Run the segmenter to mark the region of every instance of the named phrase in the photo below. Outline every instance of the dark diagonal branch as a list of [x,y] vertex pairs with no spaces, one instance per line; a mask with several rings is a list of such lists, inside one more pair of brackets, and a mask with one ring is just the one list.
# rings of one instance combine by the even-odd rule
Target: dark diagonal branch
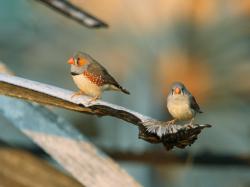
[[104,22],[88,13],[84,10],[81,9],[69,2],[65,0],[36,0],[44,4],[51,8],[70,18],[87,27],[92,28],[99,28],[108,27],[108,25]]
[[32,101],[43,104],[51,105],[67,109],[99,116],[111,116],[122,119],[139,127],[139,138],[140,138],[151,143],[163,143],[167,150],[171,149],[175,146],[180,148],[184,148],[188,145],[190,145],[196,140],[198,135],[202,129],[208,127],[212,127],[209,125],[184,125],[184,126],[175,124],[173,125],[168,125],[168,122],[163,122],[159,121],[130,110],[123,107],[112,104],[100,100],[91,103],[91,105],[88,104],[90,98],[86,96],[82,96],[71,98],[73,92],[68,90],[45,84],[38,82],[25,79],[19,77],[2,74],[0,74],[0,94],[11,96]]

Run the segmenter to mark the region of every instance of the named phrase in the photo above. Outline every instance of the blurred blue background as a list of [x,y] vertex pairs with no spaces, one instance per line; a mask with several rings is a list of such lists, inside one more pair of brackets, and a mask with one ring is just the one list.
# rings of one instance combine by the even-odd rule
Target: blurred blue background
[[[193,156],[202,153],[248,156],[250,152],[250,25],[250,0],[190,0],[186,1],[176,0],[140,0],[136,1],[108,0],[104,2],[96,0],[71,0],[74,4],[92,12],[110,25],[108,29],[90,30],[66,18],[43,5],[32,0],[0,0],[0,59],[19,76],[73,90],[77,90],[71,78],[67,60],[76,51],[80,50],[88,53],[105,66],[120,83],[131,92],[130,96],[114,92],[104,92],[103,100],[118,104],[152,117],[163,120],[171,119],[165,107],[165,99],[170,84],[174,81],[183,81],[196,98],[204,113],[196,118],[196,122],[213,124],[213,128],[205,130],[200,136],[196,143],[184,150],[176,149],[166,154],[175,155],[188,154],[187,160],[181,164],[168,163],[159,165],[131,162],[124,160],[119,162],[131,175],[146,187],[170,186],[174,187],[193,186],[235,187],[240,186],[250,186],[250,167],[195,165],[192,161]],[[86,135],[101,149],[122,152],[128,151],[143,155],[144,151],[162,151],[164,147],[149,144],[137,138],[137,129],[132,125],[128,125],[123,121],[109,117],[99,118],[52,107],[53,111],[69,120]],[[1,119],[2,128],[0,134],[1,139],[15,144],[32,145],[30,141],[8,124],[5,120]]]

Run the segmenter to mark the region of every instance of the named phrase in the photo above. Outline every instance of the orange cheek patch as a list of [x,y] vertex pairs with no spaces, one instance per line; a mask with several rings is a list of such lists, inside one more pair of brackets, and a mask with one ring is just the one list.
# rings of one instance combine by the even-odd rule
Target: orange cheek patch
[[85,59],[79,59],[78,62],[79,66],[82,66],[86,64],[87,63],[89,62]]

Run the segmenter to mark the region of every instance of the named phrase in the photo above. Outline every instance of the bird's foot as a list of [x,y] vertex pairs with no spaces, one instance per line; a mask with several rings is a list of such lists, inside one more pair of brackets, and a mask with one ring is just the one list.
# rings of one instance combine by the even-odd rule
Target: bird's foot
[[72,99],[77,96],[82,95],[85,93],[81,91],[77,91],[79,92],[74,92],[76,93],[72,94],[71,99]]
[[88,104],[89,106],[92,102],[97,100],[100,99],[100,96],[97,96],[93,97],[90,101],[89,99]]
[[188,125],[189,128],[192,128],[193,126],[194,119],[193,117]]
[[169,120],[167,124],[170,125],[174,125],[176,121],[176,119],[174,119],[170,121]]

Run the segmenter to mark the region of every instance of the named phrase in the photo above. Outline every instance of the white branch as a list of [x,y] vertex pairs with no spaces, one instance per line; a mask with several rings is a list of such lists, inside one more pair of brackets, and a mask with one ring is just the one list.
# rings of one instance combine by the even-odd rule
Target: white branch
[[99,100],[91,103],[91,105],[87,105],[90,99],[88,96],[82,96],[71,98],[73,92],[68,90],[45,84],[39,82],[33,81],[18,77],[2,74],[0,74],[0,94],[16,97],[33,101],[43,104],[47,104],[89,114],[101,116],[109,115],[126,121],[138,126],[139,128],[139,138],[140,138],[152,143],[163,143],[167,150],[171,149],[175,146],[182,148],[193,143],[197,139],[197,135],[201,132],[202,129],[206,127],[210,127],[210,125],[184,125],[184,126],[175,124],[173,125],[168,125],[168,122],[162,122],[141,114],[117,105],[112,104]]

